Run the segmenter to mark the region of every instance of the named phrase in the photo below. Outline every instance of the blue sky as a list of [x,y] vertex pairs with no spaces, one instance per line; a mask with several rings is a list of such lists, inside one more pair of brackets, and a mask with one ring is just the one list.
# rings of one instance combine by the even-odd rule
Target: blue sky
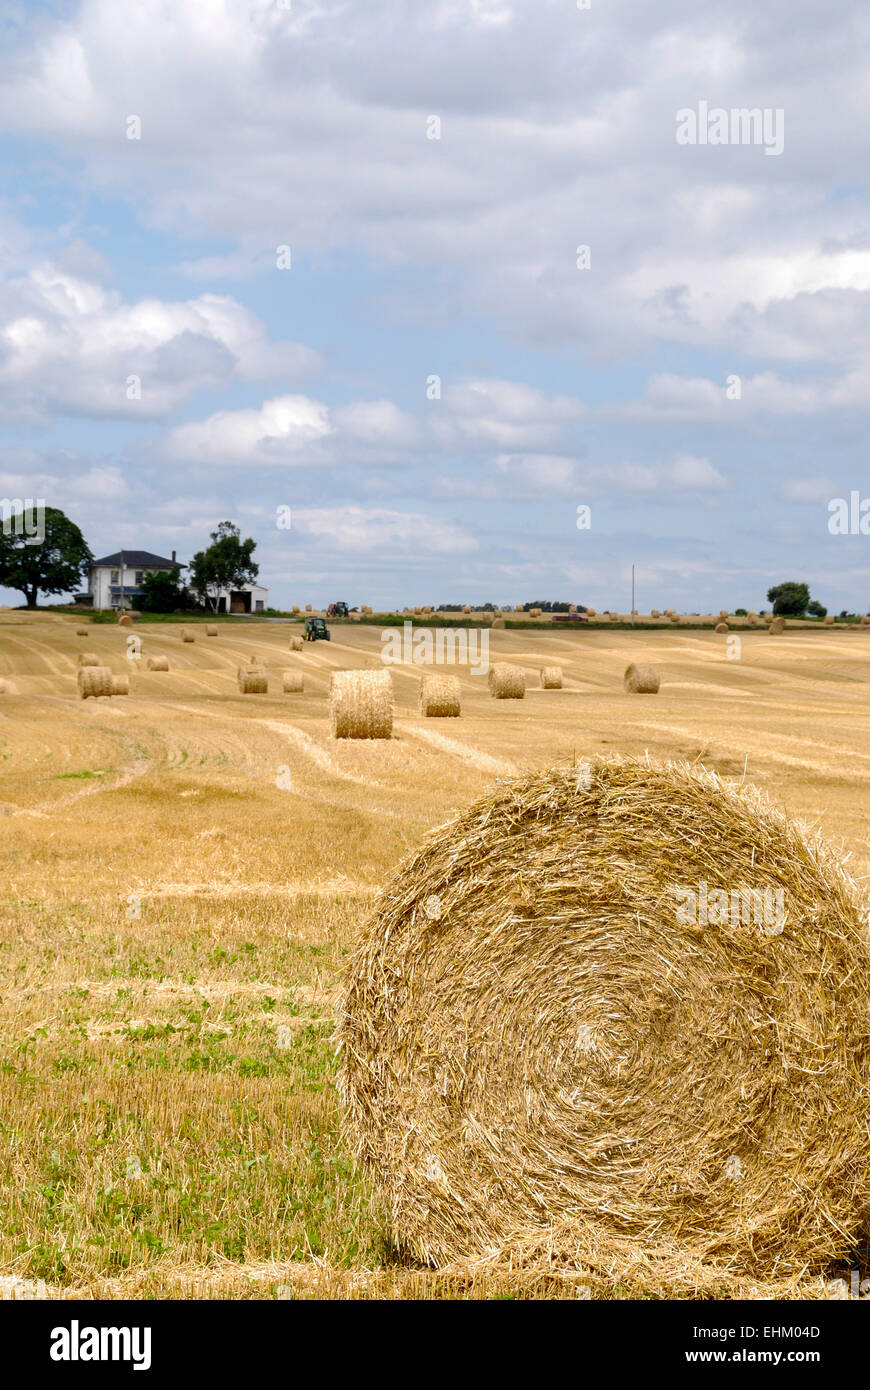
[[[639,606],[696,611],[763,606],[770,583],[803,578],[830,609],[870,610],[870,538],[829,535],[827,502],[856,488],[870,496],[865,435],[870,401],[870,204],[867,186],[866,8],[780,0],[729,5],[551,0],[370,0],[143,0],[134,7],[85,3],[0,5],[0,497],[43,497],[76,519],[96,555],[125,546],[190,557],[225,517],[256,538],[262,578],[277,606],[342,598],[375,606],[556,597],[625,611],[636,562]],[[679,146],[676,112],[699,105],[782,111],[784,148],[770,156],[761,144]],[[592,506],[592,529],[577,531],[576,507]],[[291,531],[275,527],[278,506],[292,507]],[[141,379],[141,400],[126,398],[129,376]],[[577,268],[577,247],[590,247],[590,268]],[[278,268],[280,246],[290,246],[291,268]],[[725,395],[736,373],[741,398]]]

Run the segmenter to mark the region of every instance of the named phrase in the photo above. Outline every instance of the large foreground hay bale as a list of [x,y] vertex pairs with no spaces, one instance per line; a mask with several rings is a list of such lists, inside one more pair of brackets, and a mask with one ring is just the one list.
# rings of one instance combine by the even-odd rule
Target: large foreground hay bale
[[301,636],[292,635],[289,644],[289,649],[295,651],[303,651],[303,640]]
[[113,692],[113,677],[110,668],[98,664],[93,666],[89,664],[79,669],[78,674],[78,689],[80,698],[84,699],[94,697],[111,696]]
[[784,631],[785,623],[781,616],[773,619],[770,623],[768,630],[771,635],[780,635]]
[[727,634],[729,631],[729,627],[728,623],[724,621],[719,621],[715,627],[715,632],[719,634]]
[[488,682],[490,693],[495,699],[524,699],[526,681],[524,669],[510,663],[496,662],[490,668],[488,674]]
[[337,671],[332,674],[330,686],[330,710],[333,737],[337,738],[388,739],[392,736],[393,711],[392,706],[392,686],[389,672],[383,669]]
[[217,625],[213,624],[206,624],[206,637],[214,637],[218,636],[218,629]]
[[449,674],[425,674],[422,679],[419,696],[420,711],[426,717],[459,717],[461,713],[461,704],[460,685],[457,677]]
[[169,671],[169,665],[167,656],[163,655],[156,655],[158,656],[149,657],[147,661],[147,669],[155,671]]
[[253,665],[238,668],[237,675],[239,691],[243,694],[268,694],[268,676],[264,667]]
[[624,688],[627,693],[658,693],[660,686],[660,673],[654,665],[632,663],[627,668],[624,675]]
[[301,693],[304,689],[304,675],[301,671],[285,670],[283,673],[283,693]]
[[114,696],[128,696],[130,691],[130,685],[129,676],[126,675],[112,676],[112,687],[111,694]]
[[78,665],[80,668],[85,667],[99,667],[102,663],[97,653],[91,652],[83,652],[78,654]]
[[563,682],[562,667],[554,665],[541,668],[540,675],[541,689],[561,689]]
[[500,788],[437,831],[388,886],[347,970],[339,1016],[340,1084],[351,1136],[398,1248],[437,1266],[456,1260],[598,1271],[611,1287],[624,1274],[643,1283],[717,1292],[741,1275],[786,1280],[850,1257],[866,1219],[870,1152],[865,1083],[870,1062],[870,950],[854,887],[828,852],[748,787],[731,786],[697,768],[616,759],[592,761],[581,784],[574,768],[540,772]]

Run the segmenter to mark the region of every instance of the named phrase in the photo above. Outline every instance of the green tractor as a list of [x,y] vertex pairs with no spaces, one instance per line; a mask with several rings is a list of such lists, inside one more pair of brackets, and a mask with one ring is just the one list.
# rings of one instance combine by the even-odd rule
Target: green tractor
[[306,619],[303,635],[303,639],[307,641],[325,640],[329,641],[331,637],[330,631],[327,627],[324,619],[320,617],[312,617]]

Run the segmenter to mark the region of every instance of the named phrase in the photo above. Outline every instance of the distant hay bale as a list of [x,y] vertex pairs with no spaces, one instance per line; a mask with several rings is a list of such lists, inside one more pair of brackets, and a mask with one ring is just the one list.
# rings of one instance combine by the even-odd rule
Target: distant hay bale
[[298,605],[294,605],[292,608],[292,613],[294,614],[298,614],[300,613],[300,609]]
[[542,610],[539,608],[533,608],[528,610],[528,615],[531,617],[542,617]]
[[727,634],[729,631],[729,626],[727,622],[721,621],[715,625],[715,632],[719,634]]
[[650,617],[654,619],[658,619],[661,615],[659,610],[655,609],[650,609]]
[[83,652],[78,655],[78,667],[100,667],[101,663],[100,657],[95,652]]
[[112,676],[112,687],[111,694],[114,696],[128,696],[130,691],[130,685],[129,676],[125,675],[116,676]]
[[158,655],[147,658],[147,669],[155,671],[169,671],[169,666],[167,655]]
[[432,610],[431,606],[423,606],[422,610],[423,614],[431,614]]
[[754,627],[758,626],[759,622],[758,618],[754,615],[747,615],[747,622],[750,627]]
[[870,625],[870,616],[865,615],[861,617],[860,624],[863,626]]
[[498,662],[491,665],[488,674],[488,681],[490,693],[496,699],[523,699],[525,694],[526,681],[524,669],[512,664],[503,662]]
[[238,669],[237,675],[239,691],[243,694],[268,694],[268,678],[266,670],[260,666],[250,665]]
[[586,611],[587,616],[591,618],[597,616],[595,608],[587,608]]
[[674,612],[669,614],[669,618],[672,623],[679,624],[680,620],[680,615]]
[[189,630],[184,630],[182,634],[182,639],[183,643],[193,643],[195,640],[195,634]]
[[98,664],[85,666],[78,670],[78,688],[80,698],[84,699],[94,697],[111,696],[113,692],[113,677],[110,668]]
[[421,606],[414,606],[413,611],[414,615],[421,615],[422,611]]
[[462,614],[470,614],[472,610],[469,605],[462,605]]
[[562,667],[554,665],[541,668],[540,675],[541,689],[561,689],[563,684]]
[[419,696],[420,711],[426,717],[459,717],[461,713],[460,683],[457,677],[450,675],[433,673],[424,675],[422,679]]
[[208,624],[206,627],[206,637],[214,637],[218,636],[218,629],[217,625],[212,624]]
[[312,608],[311,604],[306,604],[305,607],[305,612],[307,613],[311,613],[312,609]]
[[780,635],[783,633],[785,626],[784,620],[780,617],[776,617],[770,622],[768,630],[771,635]]
[[336,671],[332,674],[330,688],[330,710],[333,737],[338,738],[369,739],[389,739],[392,734],[393,713],[392,704],[392,687],[389,671],[376,669]]
[[295,651],[303,651],[303,641],[302,636],[294,635],[290,637],[289,649]]
[[719,615],[720,619],[727,619],[730,615],[728,610],[720,610]]
[[824,619],[824,625],[833,625],[835,622],[835,615],[827,614]]
[[658,693],[660,686],[660,673],[656,667],[648,664],[636,664],[632,663],[627,668],[624,675],[624,688],[627,693]]
[[76,636],[81,637],[88,636],[89,632],[89,628],[85,627],[77,627],[76,630]]
[[759,617],[756,611],[750,610],[747,614],[747,619],[753,619]]
[[396,1248],[413,1261],[475,1269],[565,1270],[661,1295],[739,1296],[739,1280],[815,1278],[852,1257],[866,1231],[870,1135],[861,1078],[866,1077],[870,950],[858,892],[830,851],[756,792],[689,765],[611,759],[592,761],[581,788],[572,766],[536,772],[502,785],[435,832],[387,885],[347,966],[338,1010],[339,1086],[349,1136]]
[[118,617],[118,626],[128,628],[133,626],[133,621],[128,613],[124,612]]
[[297,671],[285,670],[283,673],[283,693],[299,693],[303,692],[304,686],[304,673]]
[[498,616],[492,619],[490,626],[494,629],[505,629],[505,621],[502,617]]

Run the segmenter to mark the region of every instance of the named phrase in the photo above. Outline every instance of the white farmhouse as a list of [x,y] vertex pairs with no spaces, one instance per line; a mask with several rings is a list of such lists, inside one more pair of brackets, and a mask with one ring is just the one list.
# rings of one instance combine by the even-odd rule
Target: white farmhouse
[[125,550],[95,560],[90,568],[88,585],[92,608],[97,609],[111,609],[121,607],[123,590],[123,608],[136,608],[143,594],[142,584],[145,573],[171,570],[178,564],[174,550],[171,560],[143,550]]

